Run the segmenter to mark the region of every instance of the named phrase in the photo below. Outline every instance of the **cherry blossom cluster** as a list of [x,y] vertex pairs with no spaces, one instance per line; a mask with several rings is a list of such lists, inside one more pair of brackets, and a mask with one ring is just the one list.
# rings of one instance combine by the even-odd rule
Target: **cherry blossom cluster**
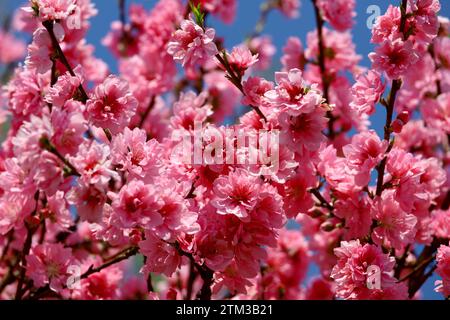
[[[28,47],[8,31],[0,31],[0,64],[5,65],[4,85],[1,90],[0,122],[9,128],[0,149],[0,299],[377,299],[420,299],[422,284],[437,274],[436,291],[450,299],[450,20],[438,15],[442,4],[437,0],[403,0],[378,17],[372,29],[370,68],[362,66],[351,33],[354,24],[356,0],[311,0],[318,28],[305,35],[304,45],[300,35],[290,36],[282,49],[281,70],[273,70],[276,48],[263,32],[268,15],[274,10],[290,19],[300,16],[300,0],[266,0],[253,33],[228,50],[214,28],[208,25],[210,15],[228,25],[234,22],[239,5],[237,0],[160,0],[151,8],[119,0],[119,20],[112,23],[102,42],[117,59],[118,74],[112,74],[109,66],[95,55],[95,48],[85,40],[93,16],[100,14],[90,0],[31,0],[13,15],[13,29],[32,35]],[[247,133],[246,139],[254,138],[260,148],[266,141],[267,133],[277,134],[266,150],[277,156],[270,162],[244,161],[256,151],[236,136],[229,132]],[[188,136],[203,156],[199,161],[179,161],[179,155],[192,159],[179,148],[182,138]],[[379,110],[386,117],[380,127],[372,120]],[[312,280],[306,276],[310,267],[315,265],[320,270]]]

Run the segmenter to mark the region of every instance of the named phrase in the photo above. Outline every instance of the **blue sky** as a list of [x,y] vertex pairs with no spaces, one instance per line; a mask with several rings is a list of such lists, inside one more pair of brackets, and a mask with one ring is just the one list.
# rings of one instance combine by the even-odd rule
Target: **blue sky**
[[[310,0],[301,0],[302,5],[299,18],[291,20],[287,19],[279,12],[273,12],[269,15],[264,33],[270,35],[277,49],[277,53],[274,60],[274,71],[279,65],[279,58],[282,52],[282,48],[289,36],[297,36],[305,43],[307,33],[315,28],[315,22],[313,10]],[[238,10],[234,25],[226,25],[209,16],[207,24],[215,28],[218,36],[225,38],[225,46],[229,48],[242,42],[246,36],[252,31],[259,16],[259,8],[263,0],[238,0]],[[96,46],[95,55],[107,62],[113,72],[117,70],[115,60],[106,48],[101,45],[101,39],[108,33],[111,22],[118,19],[117,1],[111,0],[93,0],[100,13],[92,19],[92,27],[88,34],[87,40]],[[372,13],[367,13],[368,6],[375,5],[379,7],[382,15],[390,3],[398,5],[399,1],[374,0],[357,0],[357,12],[356,23],[353,29],[353,38],[357,49],[357,53],[363,56],[362,65],[370,67],[370,63],[366,55],[374,49],[369,40],[372,33],[366,24],[367,20]],[[423,288],[423,298],[430,299],[442,299],[441,295],[434,293],[433,288],[436,277],[432,277]],[[19,6],[20,2],[16,0],[0,0],[0,17]],[[380,108],[372,119],[372,127],[381,133],[385,117],[383,109]],[[450,13],[449,0],[441,0],[441,15],[449,17]],[[127,4],[131,2],[143,4],[147,8],[151,8],[157,0],[126,0]],[[311,275],[317,273],[316,267],[310,270]]]

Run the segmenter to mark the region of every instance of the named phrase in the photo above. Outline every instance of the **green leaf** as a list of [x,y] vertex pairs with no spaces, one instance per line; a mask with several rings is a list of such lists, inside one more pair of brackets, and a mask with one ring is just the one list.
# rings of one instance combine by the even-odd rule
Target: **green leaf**
[[191,11],[193,14],[195,18],[197,24],[203,28],[204,26],[204,19],[205,15],[201,10],[201,5],[200,3],[196,6],[193,5],[191,1],[190,4]]

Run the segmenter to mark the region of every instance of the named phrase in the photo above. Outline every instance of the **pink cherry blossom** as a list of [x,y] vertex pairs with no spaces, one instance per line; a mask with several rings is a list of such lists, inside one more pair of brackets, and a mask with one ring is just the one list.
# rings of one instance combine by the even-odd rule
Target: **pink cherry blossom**
[[437,266],[437,272],[442,279],[435,282],[439,286],[437,286],[435,290],[442,293],[445,297],[450,295],[450,246],[441,245],[438,249],[436,259],[438,263]]
[[386,84],[382,82],[380,75],[377,71],[370,70],[365,74],[360,74],[356,80],[356,83],[352,87],[352,92],[353,100],[351,103],[351,107],[355,109],[359,114],[365,114],[372,115],[375,111],[375,105],[380,99],[385,89]]
[[59,20],[67,18],[72,12],[76,6],[74,0],[33,0],[32,3],[33,6],[36,6],[39,16],[43,21],[50,20]]
[[[323,31],[324,45],[328,53],[325,57],[325,66],[332,72],[339,70],[346,69],[351,70],[356,66],[361,59],[361,56],[356,54],[354,45],[352,41],[352,35],[348,32],[338,32],[324,27]],[[308,59],[317,59],[318,53],[318,43],[317,32],[309,32],[307,35],[307,47],[305,50],[305,57]]]
[[373,232],[374,242],[379,245],[383,245],[401,250],[404,246],[413,241],[416,230],[415,228],[417,221],[416,217],[403,211],[395,200],[392,192],[384,192],[381,199],[376,199],[371,211],[371,214],[373,218],[380,222]]
[[265,93],[273,89],[273,83],[266,80],[262,78],[256,77],[250,77],[245,81],[243,83],[243,88],[245,95],[242,100],[242,103],[246,105],[252,105],[259,106],[264,103],[264,99]]
[[283,0],[279,1],[279,9],[283,14],[289,18],[295,18],[299,16],[299,11],[301,3],[300,0]]
[[450,132],[450,94],[445,93],[438,96],[437,99],[426,100],[427,108],[425,105],[421,108],[423,115],[425,121],[427,125],[433,128],[439,129],[441,131],[448,133]]
[[162,217],[158,211],[162,206],[163,204],[157,192],[154,187],[150,185],[146,185],[141,181],[132,180],[127,185],[123,186],[117,195],[109,193],[109,197],[113,198],[112,206],[114,210],[112,219],[114,220],[117,225],[127,228],[138,226],[144,226],[150,228],[162,224]]
[[180,264],[181,262],[181,258],[174,246],[172,246],[168,243],[162,241],[150,233],[146,233],[146,239],[140,242],[139,246],[143,253],[147,258],[147,262],[144,267],[144,272],[157,272],[162,273],[168,276],[172,275]]
[[[123,278],[123,271],[117,266],[111,266],[111,267],[104,269],[97,273],[91,275],[85,279],[81,279],[80,288],[73,291],[72,295],[74,299],[89,300],[100,300],[117,299],[120,295],[119,287],[120,283]],[[99,261],[87,261],[90,262],[89,268],[91,266],[95,267],[99,265]]]
[[130,119],[134,114],[137,106],[137,100],[130,94],[128,83],[115,76],[111,75],[101,84],[96,87],[94,92],[90,98],[86,103],[86,112],[87,110],[89,120],[95,125],[111,130],[112,133],[116,133],[125,127],[129,123]]
[[111,159],[112,163],[119,166],[119,170],[127,172],[129,176],[129,179],[136,177],[147,180],[150,180],[158,174],[159,169],[162,165],[161,161],[158,157],[162,150],[160,144],[154,139],[147,141],[147,136],[144,130],[137,128],[131,130],[126,127],[123,132],[114,137],[111,147],[111,151],[112,155]]
[[235,73],[240,76],[243,76],[246,70],[253,65],[258,61],[258,54],[253,55],[247,47],[243,46],[234,47],[231,53],[227,59],[230,66]]
[[[390,275],[395,263],[395,258],[383,253],[379,247],[368,244],[362,245],[359,240],[348,241],[341,242],[341,246],[334,250],[338,260],[332,271],[331,276],[336,281],[336,296],[346,299],[383,299],[384,297],[388,299],[403,299],[406,295],[406,288],[403,283],[397,284],[395,279]],[[373,291],[367,287],[368,269],[369,265],[379,268],[380,276],[380,287]]]
[[400,25],[401,15],[400,8],[396,6],[389,5],[387,10],[384,15],[379,16],[375,21],[375,23],[372,28],[372,36],[371,41],[374,43],[381,43],[392,35],[393,36],[397,36],[400,30]]
[[352,143],[343,147],[343,152],[348,162],[349,166],[357,171],[355,178],[355,182],[359,185],[363,186],[369,184],[371,170],[380,162],[388,146],[387,141],[381,141],[374,131],[366,131],[352,137]]
[[259,185],[257,177],[252,177],[244,170],[238,168],[235,172],[231,172],[228,176],[219,177],[214,184],[215,199],[211,202],[217,209],[217,213],[225,215],[229,214],[234,215],[244,221],[249,221],[249,212],[254,209],[258,201]]
[[218,53],[217,47],[214,42],[215,30],[211,28],[204,30],[192,20],[183,20],[180,25],[180,29],[175,32],[171,40],[168,44],[167,49],[168,53],[174,57],[174,60],[181,62],[183,66],[190,67],[202,62]]
[[323,14],[326,21],[330,23],[332,27],[339,31],[344,31],[352,27],[353,23],[353,19],[356,14],[354,10],[356,4],[354,0],[340,0],[336,1],[324,0],[319,0],[318,4]]
[[27,271],[27,275],[32,279],[36,286],[40,287],[49,284],[51,290],[58,292],[63,289],[69,276],[68,267],[74,262],[70,248],[64,248],[62,244],[48,244],[37,245],[32,249],[32,253],[27,258],[28,267]]
[[53,87],[49,88],[48,92],[45,98],[46,102],[50,103],[58,107],[62,107],[66,101],[72,99],[77,93],[78,87],[83,81],[82,77],[78,75],[73,77],[68,73],[60,76],[57,81]]
[[7,64],[18,60],[22,58],[25,54],[25,44],[20,40],[15,38],[12,34],[4,32],[3,30],[0,30],[0,63]]
[[237,5],[237,0],[195,0],[194,3],[195,4],[198,2],[204,9],[210,12],[215,16],[216,16],[225,23],[230,24],[234,22],[236,13]]
[[305,59],[303,46],[300,39],[296,37],[289,37],[283,49],[284,54],[281,58],[281,62],[283,66],[284,71],[288,71],[295,68],[299,69],[303,69],[306,62]]
[[353,196],[346,199],[340,199],[336,202],[335,207],[335,215],[340,218],[344,219],[346,231],[345,236],[348,239],[358,238],[362,238],[366,236],[370,233],[370,228],[372,224],[372,218],[370,214],[370,202],[365,196],[358,200],[357,196]]
[[388,39],[382,42],[375,52],[370,53],[369,57],[373,64],[374,69],[380,72],[385,72],[390,79],[397,79],[403,75],[419,58],[419,56],[413,46],[412,41],[404,41],[400,38],[395,38],[393,39]]

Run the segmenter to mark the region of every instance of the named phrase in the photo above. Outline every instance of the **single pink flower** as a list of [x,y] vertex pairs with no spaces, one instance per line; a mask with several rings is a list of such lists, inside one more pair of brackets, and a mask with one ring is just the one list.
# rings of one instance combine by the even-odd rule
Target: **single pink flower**
[[297,68],[298,69],[303,70],[306,63],[306,60],[304,56],[304,50],[301,41],[298,37],[289,37],[283,49],[283,55],[281,58],[281,62],[283,66],[283,71],[288,72],[289,70]]
[[423,115],[424,120],[427,125],[431,127],[439,130],[446,134],[450,134],[450,93],[444,93],[439,95],[436,99],[425,99],[421,107],[421,111]]
[[303,113],[310,113],[323,103],[323,98],[315,87],[308,88],[305,81],[302,76],[302,71],[298,69],[293,69],[288,72],[279,72],[275,73],[277,85],[274,90],[266,91],[265,96],[271,105],[282,108],[282,111],[287,111],[288,115],[297,116]]
[[385,90],[386,84],[382,82],[380,74],[377,72],[370,69],[367,73],[359,75],[351,89],[353,100],[350,105],[350,106],[356,110],[358,114],[365,114],[370,115],[375,112],[375,105],[380,99]]
[[[83,300],[114,300],[119,298],[120,294],[119,290],[121,281],[123,280],[123,272],[119,266],[114,265],[90,275],[89,277],[80,280],[80,287],[73,290],[71,298]],[[88,259],[84,264],[87,268],[91,266],[94,268],[100,266],[101,262],[99,259]]]
[[389,5],[389,6],[385,14],[378,17],[375,21],[375,23],[372,28],[372,35],[371,42],[376,43],[381,43],[392,35],[397,37],[400,29],[401,14],[399,6]]
[[168,43],[167,48],[168,53],[173,56],[174,60],[181,62],[184,67],[192,67],[198,64],[202,64],[209,58],[217,54],[218,52],[217,48],[214,42],[215,30],[211,28],[204,30],[192,20],[182,20],[180,27],[174,34],[170,42]]
[[297,18],[299,15],[299,11],[301,3],[300,0],[280,0],[278,3],[278,9],[287,17],[292,19],[293,18]]
[[258,77],[250,77],[243,82],[243,88],[245,95],[242,99],[242,104],[247,105],[260,106],[264,103],[264,99],[265,93],[273,89],[273,83],[262,78]]
[[310,192],[309,193],[309,188],[315,187],[317,183],[317,179],[314,174],[312,170],[305,169],[307,170],[299,170],[295,175],[288,179],[281,188],[281,194],[284,200],[284,209],[288,217],[293,218],[297,217],[300,213],[307,214],[314,204],[314,201]]
[[339,31],[344,31],[352,27],[354,23],[353,19],[356,15],[355,8],[355,0],[321,0],[317,3],[322,12],[325,21],[329,22],[332,27]]
[[113,134],[120,132],[123,128],[127,126],[131,118],[134,114],[137,106],[137,100],[133,97],[129,91],[129,87],[127,82],[115,76],[111,75],[104,80],[104,82],[96,87],[94,92],[86,103],[86,110],[88,117],[93,124],[100,127],[111,130]]
[[441,245],[438,249],[436,257],[437,267],[436,271],[438,275],[443,279],[436,281],[437,286],[434,291],[440,292],[446,297],[450,296],[450,246]]
[[183,128],[187,130],[193,130],[196,123],[201,123],[207,120],[207,118],[213,114],[212,110],[212,106],[207,102],[207,93],[203,92],[198,95],[196,95],[193,91],[189,91],[185,93],[181,93],[180,97],[178,101],[174,103],[173,110],[173,115],[170,120],[172,127],[179,129]]
[[[329,73],[341,70],[353,70],[358,64],[362,57],[355,52],[356,47],[352,40],[351,33],[348,31],[344,32],[340,32],[323,27],[323,41],[325,49],[325,66]],[[307,47],[305,51],[305,56],[307,59],[317,61],[319,50],[318,40],[316,31],[312,31],[307,34]]]
[[325,116],[325,110],[321,107],[317,107],[316,109],[308,113],[302,113],[297,116],[292,116],[285,112],[280,114],[279,119],[280,125],[282,129],[281,133],[280,140],[288,145],[291,150],[295,151],[301,154],[305,148],[308,150],[313,151],[317,150],[321,142],[324,141],[325,137],[322,132],[325,128],[328,120]]
[[85,183],[89,185],[95,185],[100,189],[107,189],[109,181],[113,179],[119,180],[119,174],[111,169],[110,150],[109,146],[92,141],[91,143],[85,143],[81,145],[76,155],[70,159],[71,162],[81,175],[80,179]]
[[49,20],[60,20],[65,19],[75,10],[76,6],[76,0],[32,0],[31,2],[32,8],[28,9],[32,11],[36,8],[40,18],[44,21]]
[[370,203],[366,197],[358,198],[358,195],[353,195],[355,196],[336,200],[334,213],[337,217],[342,218],[345,222],[345,234],[345,239],[365,238],[364,237],[370,234],[370,228],[372,224],[372,218],[370,214]]
[[382,42],[375,52],[370,53],[369,57],[372,62],[374,69],[380,72],[385,72],[390,79],[397,79],[404,75],[408,68],[414,64],[419,58],[419,56],[414,47],[412,42],[408,40],[404,41],[400,38],[389,38]]
[[[61,107],[65,104],[66,101],[72,99],[77,93],[78,87],[83,81],[83,76],[77,73],[75,77],[73,77],[67,72],[59,77],[53,86],[49,88],[47,93],[45,97],[45,101],[54,105],[54,106]],[[75,72],[80,72],[82,67],[78,66],[75,68]]]
[[[395,258],[383,253],[379,247],[369,244],[361,245],[359,240],[353,240],[348,242],[342,241],[340,247],[333,249],[338,260],[331,273],[331,277],[335,280],[336,286],[336,296],[341,298],[348,299],[407,299],[407,291],[404,283],[397,284],[396,279],[391,276],[395,262]],[[372,290],[368,288],[368,282],[372,282],[369,278],[372,274],[368,267],[372,267],[375,271],[375,286]],[[393,290],[396,294],[392,294]]]
[[356,183],[361,186],[365,186],[369,183],[371,171],[382,159],[388,147],[388,144],[386,140],[381,141],[377,134],[373,131],[366,131],[353,136],[351,143],[343,147],[343,152],[347,160],[350,167],[356,171],[355,180]]
[[161,214],[157,211],[162,208],[163,204],[154,186],[145,184],[141,181],[133,180],[121,188],[118,194],[109,193],[108,196],[113,199],[112,204],[113,212],[112,219],[115,225],[121,226],[123,228],[129,228],[138,226],[150,228],[163,224]]
[[398,202],[394,198],[393,191],[384,191],[381,197],[376,199],[371,209],[372,218],[377,221],[377,226],[373,231],[372,238],[376,244],[394,248],[400,250],[404,248],[408,244],[413,242],[416,231],[417,218],[413,215],[407,213],[402,210]]
[[227,24],[231,24],[234,20],[236,15],[237,4],[237,0],[194,0],[194,4],[198,3],[201,4],[201,8],[209,12],[213,15]]
[[162,165],[162,160],[159,158],[162,152],[162,146],[154,139],[147,141],[147,135],[144,130],[137,128],[130,130],[128,127],[123,132],[115,136],[112,141],[111,150],[111,159],[113,164],[118,165],[118,169],[128,173],[128,179],[137,178],[147,181],[152,181],[153,178],[157,176]]
[[4,32],[3,30],[0,30],[0,63],[4,64],[8,64],[12,62],[16,61],[20,59],[25,55],[26,47],[24,42],[20,40],[15,38],[12,34]]
[[252,54],[249,49],[245,46],[236,46],[228,56],[228,62],[232,70],[239,76],[243,76],[248,68],[255,64],[258,60],[258,54]]
[[235,216],[244,221],[250,221],[249,213],[254,209],[257,204],[260,184],[258,177],[251,176],[246,170],[241,169],[237,169],[233,172],[230,172],[228,176],[222,176],[215,180],[214,185],[214,192],[215,196],[211,203],[217,209],[217,213],[224,215],[230,214]]
[[26,257],[27,261],[26,275],[33,280],[35,287],[42,287],[47,284],[49,284],[50,289],[56,292],[60,292],[66,285],[67,280],[70,275],[68,267],[75,262],[72,256],[72,252],[70,248],[64,248],[63,244],[57,243],[53,244],[49,243],[44,244],[39,244],[32,248],[31,254]]
[[153,272],[162,273],[170,277],[181,264],[181,257],[177,251],[175,247],[166,242],[162,241],[149,232],[146,232],[145,236],[145,240],[141,241],[139,245],[140,250],[147,259],[146,263],[143,268],[143,272],[146,274],[149,272]]

